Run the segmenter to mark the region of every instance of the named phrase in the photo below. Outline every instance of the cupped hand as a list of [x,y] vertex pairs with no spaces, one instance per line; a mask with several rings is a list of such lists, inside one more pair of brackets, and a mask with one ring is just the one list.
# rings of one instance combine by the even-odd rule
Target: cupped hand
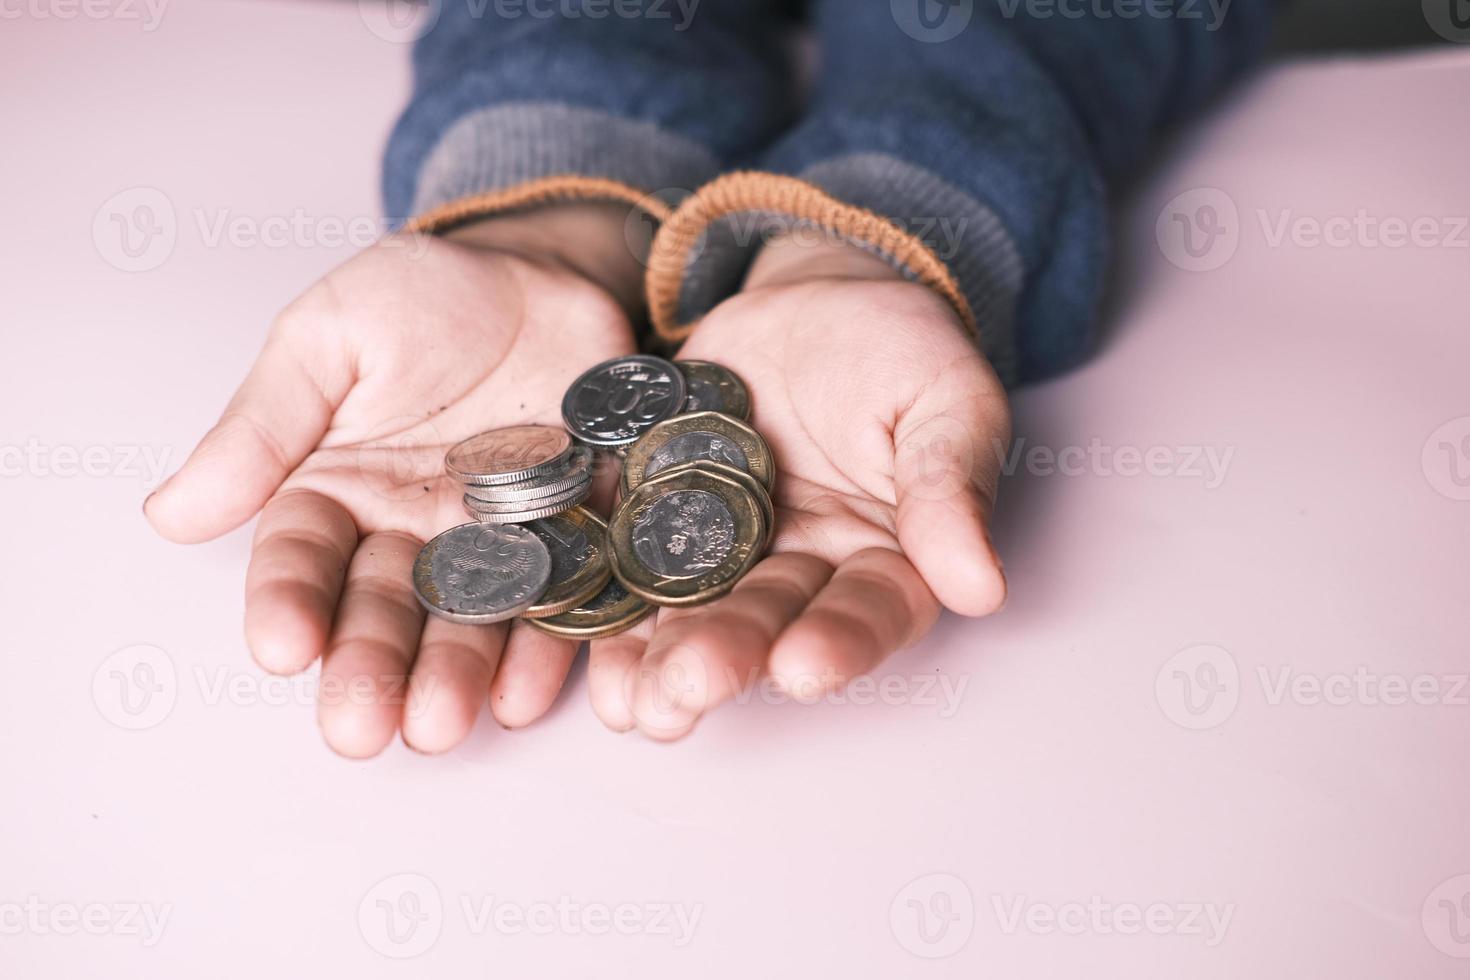
[[794,700],[813,700],[876,668],[884,656],[921,638],[935,622],[942,606],[971,617],[991,613],[1004,603],[1007,582],[987,531],[1010,421],[1004,389],[948,304],[926,287],[905,281],[880,261],[850,246],[788,243],[766,246],[742,291],[703,319],[678,356],[719,362],[737,373],[752,390],[755,424],[775,454],[777,528],[769,555],[724,598],[699,608],[660,611],[654,624],[592,645],[589,675],[594,709],[608,726],[670,740],[683,735],[710,709],[766,677]]
[[176,542],[199,542],[227,532],[260,513],[246,583],[245,635],[254,658],[271,673],[296,673],[323,657],[318,716],[327,742],[344,756],[369,757],[385,747],[400,728],[408,745],[423,751],[444,751],[467,735],[489,690],[493,715],[508,728],[526,724],[547,710],[565,679],[577,645],[521,626],[468,627],[426,617],[411,590],[411,564],[424,539],[465,520],[460,490],[442,473],[445,449],[475,432],[524,422],[560,426],[559,405],[569,383],[592,364],[636,349],[625,306],[635,302],[641,269],[623,241],[624,209],[587,205],[493,220],[443,239],[394,236],[330,273],[279,316],[257,362],[223,414],[180,470],[145,503],[145,513],[158,532]]

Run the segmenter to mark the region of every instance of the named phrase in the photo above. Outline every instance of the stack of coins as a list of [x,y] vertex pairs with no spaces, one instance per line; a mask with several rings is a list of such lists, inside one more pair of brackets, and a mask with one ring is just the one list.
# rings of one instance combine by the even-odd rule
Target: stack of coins
[[[597,365],[572,383],[561,405],[566,431],[542,426],[521,426],[482,433],[455,446],[446,456],[446,470],[464,489],[464,506],[476,522],[450,529],[423,546],[412,574],[418,599],[433,614],[459,623],[484,624],[519,617],[545,632],[575,640],[613,636],[637,624],[657,606],[692,606],[724,595],[761,558],[774,526],[772,455],[763,438],[747,422],[751,402],[744,384],[725,368],[704,361],[673,362],[637,354]],[[625,457],[619,501],[610,526],[585,506],[599,452]]]
[[496,430],[477,435],[453,447],[446,456],[446,471],[465,488],[463,501],[467,514],[479,521],[489,523],[521,523],[555,515],[583,503],[591,492],[594,456],[589,449],[575,445],[568,432],[550,427],[527,425]]

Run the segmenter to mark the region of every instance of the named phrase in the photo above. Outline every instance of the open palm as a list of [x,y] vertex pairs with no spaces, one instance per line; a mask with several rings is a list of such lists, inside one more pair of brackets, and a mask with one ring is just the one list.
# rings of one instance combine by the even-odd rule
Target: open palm
[[725,598],[699,609],[661,610],[654,626],[592,645],[591,683],[594,708],[607,724],[622,731],[637,726],[656,739],[680,737],[710,708],[767,674],[796,699],[816,697],[875,667],[886,654],[918,640],[933,625],[942,604],[962,614],[983,615],[1003,604],[1006,584],[986,530],[1010,418],[1003,390],[945,302],[926,288],[899,280],[886,272],[879,279],[822,278],[752,289],[728,300],[702,321],[679,356],[720,362],[740,375],[753,392],[755,426],[766,436],[775,455],[777,527],[770,555]]
[[260,358],[220,419],[180,471],[146,503],[147,517],[168,538],[187,543],[216,537],[260,513],[247,580],[246,639],[258,663],[274,673],[298,672],[323,655],[319,717],[327,741],[342,754],[359,757],[379,752],[401,727],[407,743],[424,751],[443,750],[463,739],[490,689],[492,709],[511,728],[538,717],[557,695],[577,645],[527,628],[469,627],[426,618],[411,591],[411,564],[424,539],[466,519],[456,485],[443,476],[443,454],[453,443],[485,429],[524,423],[559,425],[559,404],[567,385],[594,362],[634,351],[634,339],[623,309],[604,289],[562,265],[437,239],[390,239],[338,268],[290,307],[276,323]]

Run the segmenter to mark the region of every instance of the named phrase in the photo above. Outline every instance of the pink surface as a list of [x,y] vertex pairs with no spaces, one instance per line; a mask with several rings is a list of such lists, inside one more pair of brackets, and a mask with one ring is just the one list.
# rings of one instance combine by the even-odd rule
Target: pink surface
[[[484,718],[470,743],[445,758],[420,758],[399,745],[368,765],[336,759],[316,735],[310,679],[266,680],[239,639],[247,530],[192,550],[155,540],[138,512],[154,459],[175,467],[239,380],[276,308],[353,249],[329,236],[375,218],[377,153],[407,86],[405,48],[366,28],[355,5],[176,2],[158,21],[23,18],[0,32],[0,64],[13,94],[0,105],[4,358],[0,362],[6,682],[0,686],[0,974],[6,977],[659,976],[1450,978],[1470,971],[1470,693],[1464,623],[1470,567],[1470,331],[1466,331],[1470,125],[1468,52],[1284,67],[1256,80],[1181,145],[1128,210],[1110,342],[1092,366],[1016,400],[1023,455],[1004,490],[1000,532],[1014,591],[1005,613],[980,624],[946,619],[927,642],[891,661],[889,687],[818,708],[757,702],[722,710],[685,743],[663,747],[605,732],[588,711],[580,672],[545,722],[512,735]],[[174,232],[124,253],[113,214],[148,222]],[[1392,247],[1390,218],[1421,221],[1418,242]],[[1312,244],[1311,220],[1332,219],[1339,242]],[[1191,256],[1174,213],[1195,222]],[[1135,448],[1153,472],[1125,475]],[[281,244],[248,236],[293,226]]]

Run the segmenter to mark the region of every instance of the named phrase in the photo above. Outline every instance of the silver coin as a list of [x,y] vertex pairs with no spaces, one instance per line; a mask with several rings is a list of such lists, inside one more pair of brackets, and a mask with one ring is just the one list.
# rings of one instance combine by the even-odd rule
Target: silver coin
[[449,450],[445,458],[446,471],[461,483],[480,486],[512,484],[558,471],[565,465],[573,448],[571,437],[564,430],[547,426],[525,425],[492,430],[466,439]]
[[554,505],[568,499],[574,499],[584,495],[589,491],[591,482],[589,478],[584,477],[580,482],[566,489],[553,493],[522,500],[492,501],[486,500],[482,497],[467,493],[464,498],[464,504],[478,512],[491,513],[505,513],[520,512]]
[[655,424],[682,411],[687,395],[686,381],[680,370],[667,360],[647,355],[635,355],[607,361],[594,367],[573,382],[564,396],[562,411],[564,423],[572,434],[588,444],[603,446],[621,446],[632,442]]
[[[579,506],[590,496],[591,484],[590,481],[574,493],[562,495],[547,503],[535,501],[536,507],[517,511],[494,511],[484,509],[484,504],[472,503],[473,498],[466,496],[464,502],[467,514],[480,522],[498,524],[519,524],[555,516]],[[522,502],[521,507],[528,506]]]
[[502,503],[516,501],[526,501],[558,494],[578,487],[590,477],[594,461],[593,452],[589,448],[578,446],[568,459],[566,468],[555,472],[516,483],[490,486],[467,486],[467,495],[487,503]]
[[632,532],[633,550],[643,564],[665,578],[676,579],[692,578],[719,567],[734,550],[736,534],[735,519],[719,496],[704,490],[689,489],[670,492],[659,497],[644,509],[634,521]]
[[751,470],[747,456],[735,442],[717,433],[702,431],[692,431],[675,436],[651,455],[643,471],[644,479],[675,465],[696,461],[706,461],[724,464],[746,472]]
[[454,622],[475,625],[509,620],[531,606],[546,590],[551,579],[552,559],[544,543],[531,531],[522,527],[476,523],[457,526],[437,536],[420,550],[412,570],[415,595],[431,614]]

